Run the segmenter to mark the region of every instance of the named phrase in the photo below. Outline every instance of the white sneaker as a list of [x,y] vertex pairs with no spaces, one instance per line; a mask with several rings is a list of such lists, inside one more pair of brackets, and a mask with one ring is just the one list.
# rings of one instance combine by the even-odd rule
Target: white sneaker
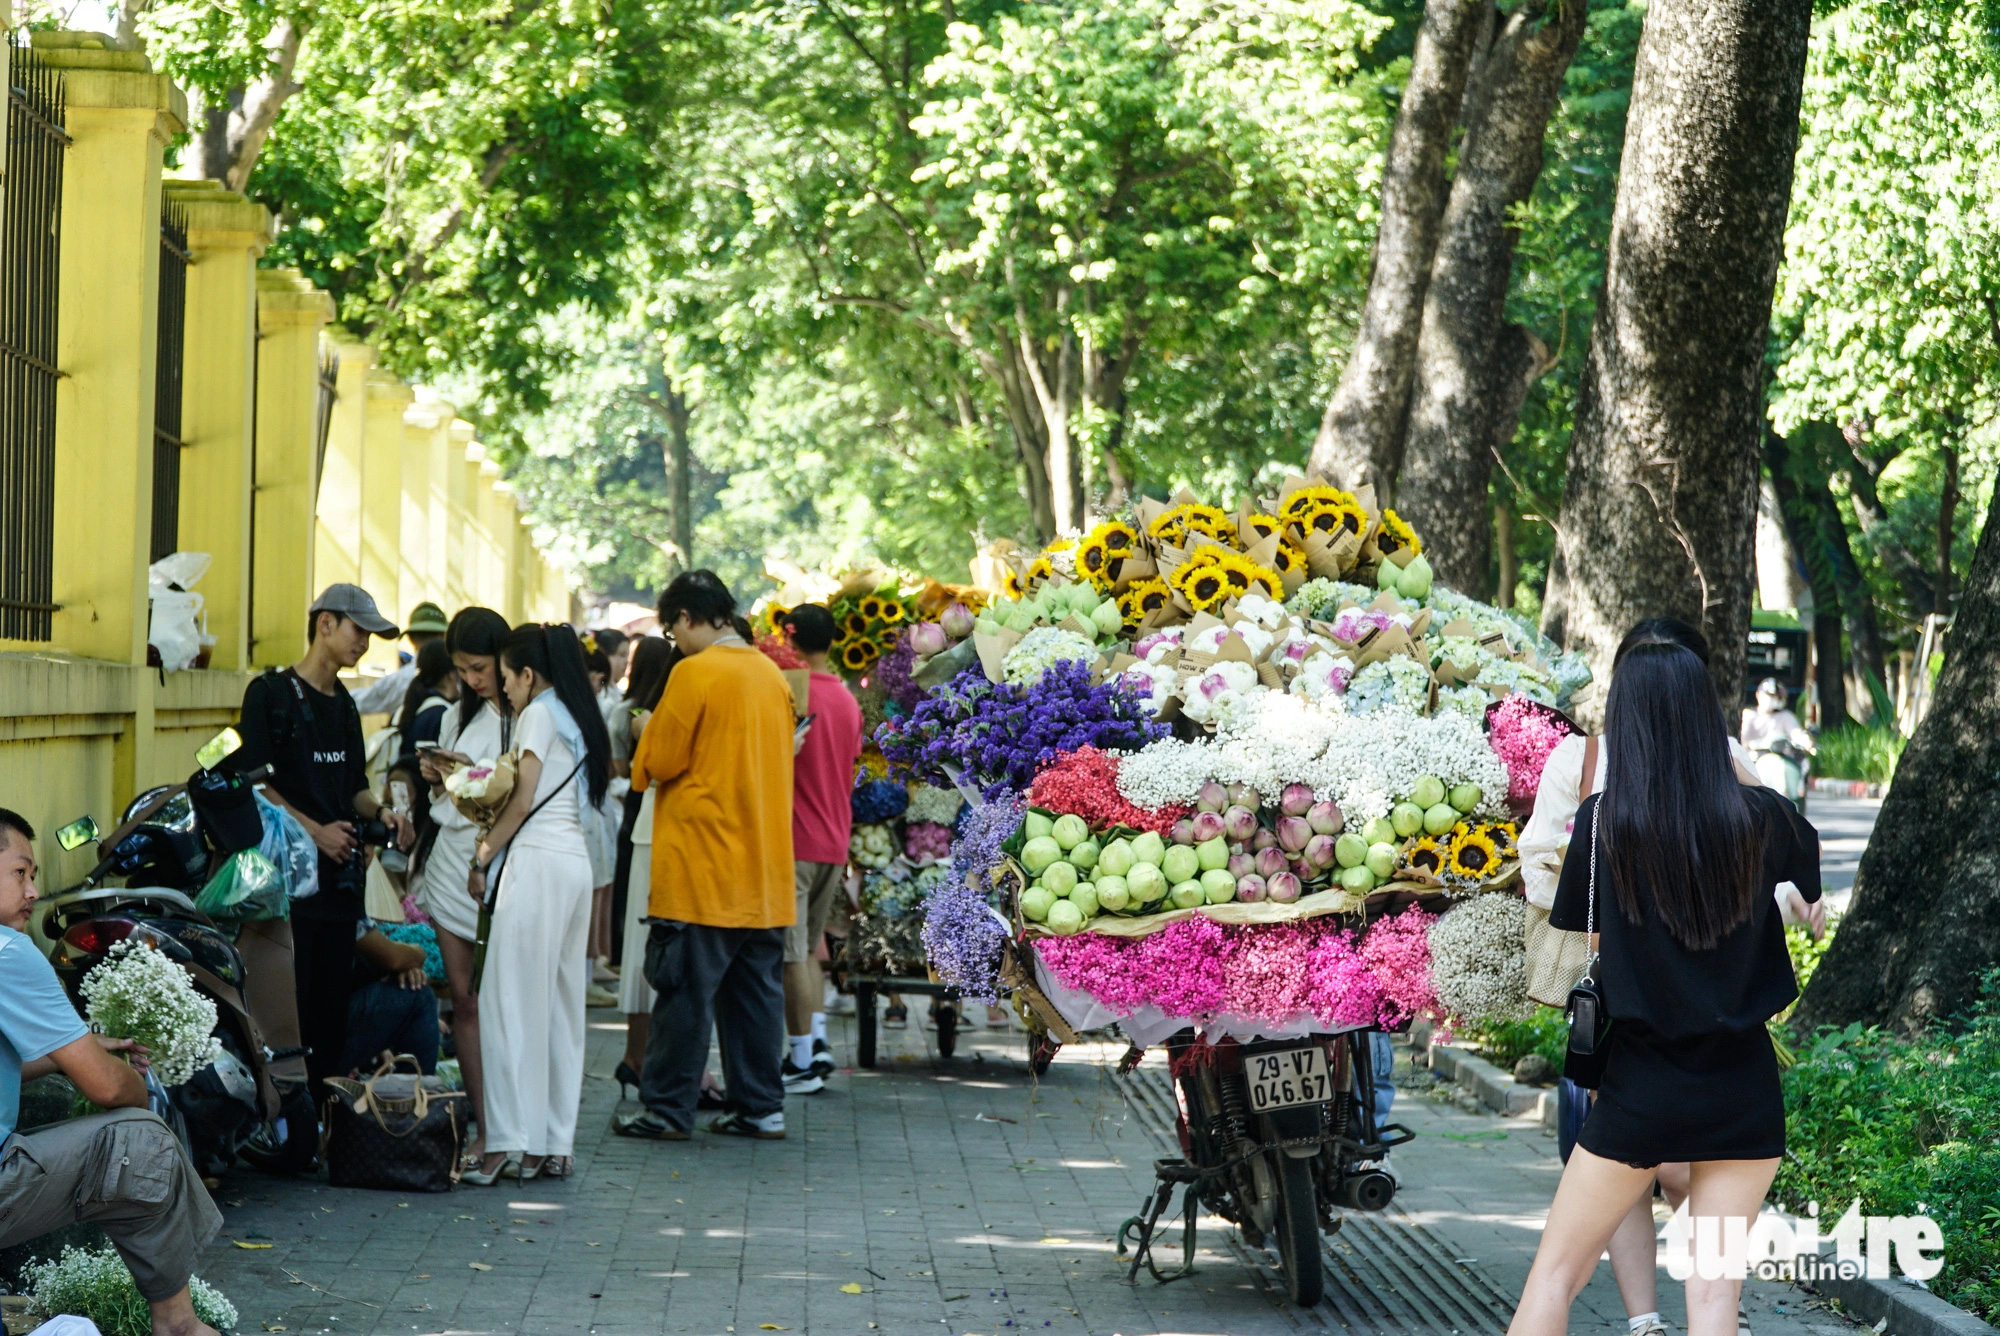
[[825,1078],[813,1065],[801,1068],[794,1065],[788,1056],[781,1061],[781,1077],[786,1095],[801,1095],[817,1093],[825,1088]]

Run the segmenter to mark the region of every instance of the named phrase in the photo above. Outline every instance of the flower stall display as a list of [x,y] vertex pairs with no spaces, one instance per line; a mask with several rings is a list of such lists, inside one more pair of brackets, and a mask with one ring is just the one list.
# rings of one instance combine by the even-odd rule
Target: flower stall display
[[970,996],[996,996],[1006,947],[1048,998],[1143,1032],[1191,1022],[1233,1033],[1401,1024],[1420,1013],[1457,1021],[1515,1014],[1521,950],[1516,831],[1548,752],[1572,726],[1563,712],[1589,684],[1589,670],[1518,617],[1437,583],[1415,530],[1363,488],[1350,492],[1316,478],[1291,478],[1276,492],[1223,508],[1187,494],[1147,501],[1035,553],[993,543],[974,564],[993,596],[981,612],[958,604],[905,630],[892,649],[911,665],[875,737],[892,776],[939,810],[909,814],[898,861],[943,872],[924,897],[923,945],[938,976]]

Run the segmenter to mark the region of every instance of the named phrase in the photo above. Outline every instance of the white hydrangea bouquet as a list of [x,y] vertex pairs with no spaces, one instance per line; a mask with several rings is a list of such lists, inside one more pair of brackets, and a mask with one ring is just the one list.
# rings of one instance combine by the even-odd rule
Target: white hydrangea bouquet
[[218,1058],[222,1049],[213,1034],[217,1021],[216,1005],[196,991],[188,974],[161,952],[139,938],[129,938],[113,945],[105,960],[88,972],[80,988],[86,1002],[86,1018],[95,1032],[139,1042],[149,1050],[151,1069],[163,1085],[181,1085]]
[[[25,1267],[24,1277],[33,1299],[36,1314],[46,1318],[72,1314],[92,1321],[104,1336],[151,1336],[152,1329],[149,1308],[121,1257],[110,1247],[94,1252],[67,1246],[59,1258]],[[194,1312],[201,1321],[219,1330],[234,1329],[240,1317],[237,1310],[222,1293],[198,1277],[191,1277],[189,1286]]]

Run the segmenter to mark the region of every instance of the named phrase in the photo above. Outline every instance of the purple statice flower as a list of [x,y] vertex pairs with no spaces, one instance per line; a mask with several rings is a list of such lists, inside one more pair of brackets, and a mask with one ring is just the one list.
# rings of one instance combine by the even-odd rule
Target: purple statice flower
[[1089,666],[1077,661],[1058,661],[1033,685],[991,684],[978,668],[970,668],[936,690],[904,719],[886,721],[875,737],[898,774],[939,784],[952,782],[954,770],[983,792],[1026,789],[1038,769],[1059,754],[1087,746],[1108,750],[1134,750],[1166,734],[1167,726],[1154,720],[1149,696],[1123,680],[1093,685]]
[[993,883],[992,870],[1005,864],[1002,846],[1018,827],[1027,804],[1018,793],[1008,793],[993,801],[968,808],[959,820],[950,872],[925,902],[922,938],[927,957],[942,978],[968,998],[989,1003],[996,1002],[1000,991],[998,974],[1008,929],[994,911],[994,898],[1009,906],[1010,885]]
[[878,661],[875,674],[885,693],[886,698],[898,707],[900,713],[909,714],[924,698],[927,691],[912,680],[911,673],[916,658],[907,633],[897,639],[895,646]]

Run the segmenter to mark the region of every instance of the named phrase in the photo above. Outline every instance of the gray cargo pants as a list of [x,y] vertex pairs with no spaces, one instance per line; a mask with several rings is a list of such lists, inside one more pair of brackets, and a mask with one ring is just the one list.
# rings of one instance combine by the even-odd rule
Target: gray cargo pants
[[653,919],[644,960],[647,979],[657,991],[641,1083],[641,1101],[677,1131],[691,1130],[712,1030],[719,1036],[726,1094],[734,1107],[749,1117],[763,1117],[783,1110],[784,1092],[780,1067],[785,1036],[783,1001],[784,928],[726,928]]
[[171,1297],[187,1286],[199,1251],[218,1233],[222,1220],[190,1161],[167,1125],[147,1109],[121,1109],[54,1124],[8,1137],[0,1147],[0,1248],[22,1243],[79,1220],[99,1225],[120,1252],[144,1298],[154,1303]]

